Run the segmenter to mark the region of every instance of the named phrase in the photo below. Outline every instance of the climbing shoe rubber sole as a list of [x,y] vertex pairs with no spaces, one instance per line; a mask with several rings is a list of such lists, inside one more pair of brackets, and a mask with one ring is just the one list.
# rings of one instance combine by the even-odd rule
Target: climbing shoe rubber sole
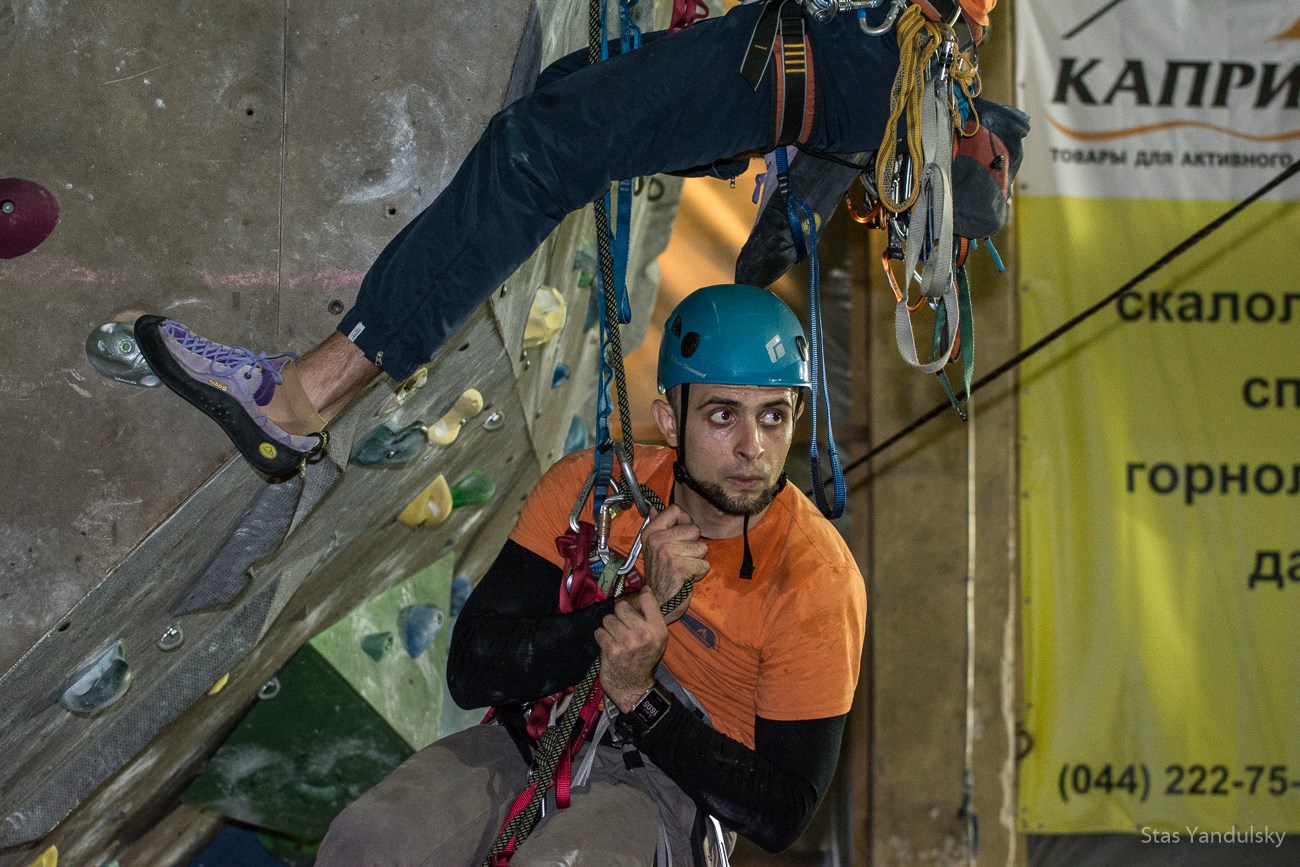
[[274,480],[285,478],[297,472],[308,455],[274,441],[257,425],[240,402],[214,381],[205,382],[198,379],[177,361],[166,346],[162,326],[165,318],[155,315],[144,315],[135,322],[136,340],[143,354],[163,384],[204,413],[221,427],[244,459],[261,473]]

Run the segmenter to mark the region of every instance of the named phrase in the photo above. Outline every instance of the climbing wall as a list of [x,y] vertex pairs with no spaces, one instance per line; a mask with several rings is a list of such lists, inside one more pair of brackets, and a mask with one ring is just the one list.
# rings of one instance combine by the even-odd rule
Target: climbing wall
[[[131,380],[129,329],[101,345],[99,327],[145,310],[173,316],[207,335],[255,346],[303,351],[331,330],[377,251],[445,185],[490,114],[527,86],[539,65],[585,39],[585,6],[570,2],[490,4],[470,16],[454,6],[196,2],[148,10],[116,0],[0,2],[0,81],[13,122],[0,127],[0,175],[30,179],[55,193],[61,222],[39,248],[0,263],[7,369],[0,377],[0,408],[10,439],[0,464],[10,495],[0,506],[0,865],[26,864],[55,844],[66,863],[98,864],[152,826],[298,647],[366,602],[451,554],[456,575],[481,576],[545,465],[590,437],[598,343],[587,316],[595,251],[589,213],[574,214],[412,382],[376,382],[335,424],[331,456],[292,481],[270,487],[243,464],[208,420],[162,389],[115,380],[105,370]],[[636,198],[629,284],[639,322],[654,304],[653,258],[667,241],[680,187],[667,181]],[[642,11],[644,28],[669,12],[662,3]]]

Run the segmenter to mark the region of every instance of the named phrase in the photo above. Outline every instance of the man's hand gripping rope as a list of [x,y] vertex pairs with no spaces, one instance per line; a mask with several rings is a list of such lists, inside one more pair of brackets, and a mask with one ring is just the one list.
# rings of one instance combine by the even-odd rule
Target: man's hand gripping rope
[[[647,520],[631,550],[645,548],[645,589],[617,602],[614,615],[607,616],[595,635],[602,651],[574,691],[561,718],[541,735],[527,786],[517,799],[481,867],[506,867],[513,853],[536,827],[547,791],[555,784],[561,763],[568,761],[575,741],[589,728],[604,694],[602,680],[618,691],[609,696],[621,710],[634,704],[652,681],[651,675],[667,643],[667,625],[684,614],[695,580],[708,572],[707,550],[693,521],[677,506],[665,507],[650,489],[640,487],[632,473],[630,456],[620,446],[614,445],[623,471],[623,487]],[[591,492],[590,481],[583,489],[575,514]],[[601,679],[602,661],[608,657],[611,672]],[[623,583],[620,574],[612,591],[617,595]],[[633,682],[643,687],[631,695],[628,687]],[[651,517],[651,504],[661,511]]]
[[673,505],[655,515],[645,526],[642,533],[645,569],[643,589],[618,601],[612,614],[606,616],[594,636],[602,652],[597,662],[600,667],[599,682],[606,696],[623,712],[627,712],[652,687],[654,671],[666,648],[669,624],[680,618],[685,611],[693,583],[708,573],[707,547],[700,537],[699,528],[679,506]]

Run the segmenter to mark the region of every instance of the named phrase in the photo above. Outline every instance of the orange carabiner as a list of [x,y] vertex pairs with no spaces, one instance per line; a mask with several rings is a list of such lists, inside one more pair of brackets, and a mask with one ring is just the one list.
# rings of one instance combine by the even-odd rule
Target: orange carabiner
[[904,296],[893,274],[888,249],[881,255],[881,263],[890,287],[898,302],[903,302]]

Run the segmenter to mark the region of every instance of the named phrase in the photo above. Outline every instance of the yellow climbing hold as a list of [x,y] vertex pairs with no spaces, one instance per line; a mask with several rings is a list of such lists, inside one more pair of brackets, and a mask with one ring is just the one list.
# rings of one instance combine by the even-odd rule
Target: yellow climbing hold
[[225,673],[219,678],[207,692],[208,695],[215,695],[221,691],[226,685],[229,679],[229,673]]
[[464,425],[472,418],[480,413],[484,407],[484,398],[476,389],[469,388],[457,400],[452,410],[428,428],[427,434],[429,442],[440,445],[449,445],[455,441]]
[[556,288],[542,285],[536,292],[525,329],[523,343],[525,349],[541,346],[555,337],[563,328],[567,320],[567,303],[564,297]]
[[410,502],[398,516],[398,522],[410,527],[436,526],[444,521],[450,514],[453,507],[451,489],[443,475],[440,474]]
[[57,846],[50,846],[47,850],[30,865],[30,867],[57,867],[58,863],[58,853]]

